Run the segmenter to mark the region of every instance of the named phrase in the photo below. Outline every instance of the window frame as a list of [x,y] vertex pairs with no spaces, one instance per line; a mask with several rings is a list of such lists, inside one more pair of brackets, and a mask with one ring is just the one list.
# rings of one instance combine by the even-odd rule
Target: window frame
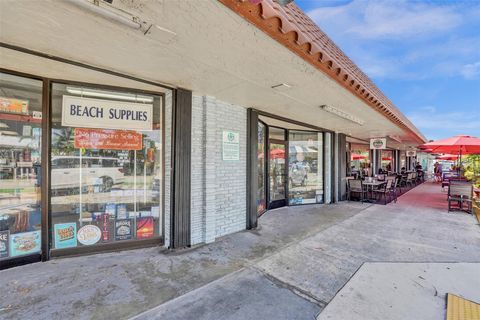
[[[96,253],[139,248],[153,246],[165,246],[165,214],[166,210],[165,191],[165,157],[166,151],[164,147],[165,145],[166,132],[165,128],[166,122],[166,100],[165,93],[158,91],[144,90],[133,88],[92,83],[62,79],[50,78],[4,68],[0,68],[0,72],[8,74],[42,81],[42,120],[41,159],[42,167],[41,198],[40,204],[41,208],[41,253],[9,259],[2,260],[0,269],[41,261],[46,261],[54,257],[59,257],[75,255],[92,254]],[[161,211],[161,235],[146,239],[133,239],[129,241],[122,241],[91,246],[86,246],[56,250],[53,247],[53,241],[52,236],[53,227],[50,214],[51,210],[51,145],[52,121],[51,123],[52,87],[52,83],[81,86],[121,92],[155,95],[160,97],[161,107],[161,122],[160,126],[162,143],[161,159],[162,194],[160,199]],[[159,87],[173,90],[173,88],[159,86]],[[116,75],[118,78],[122,75]]]

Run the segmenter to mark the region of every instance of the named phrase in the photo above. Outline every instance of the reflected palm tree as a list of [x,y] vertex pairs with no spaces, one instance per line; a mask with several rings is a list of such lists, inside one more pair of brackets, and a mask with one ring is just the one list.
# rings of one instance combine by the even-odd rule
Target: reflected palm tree
[[52,152],[56,154],[62,153],[67,154],[71,153],[75,150],[73,142],[74,140],[74,132],[72,128],[66,128],[62,129],[52,129]]

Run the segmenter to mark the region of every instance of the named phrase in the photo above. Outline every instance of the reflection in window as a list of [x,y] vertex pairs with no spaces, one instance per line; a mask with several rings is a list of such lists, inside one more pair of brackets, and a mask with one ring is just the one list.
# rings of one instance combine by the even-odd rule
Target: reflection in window
[[266,126],[262,123],[258,122],[258,140],[257,155],[258,177],[257,205],[257,213],[262,214],[266,210],[265,187],[265,154],[266,132]]
[[[69,248],[138,239],[145,239],[160,236],[162,229],[161,222],[162,146],[160,97],[143,95],[136,101],[137,95],[86,88],[72,90],[67,85],[54,83],[52,90],[51,181],[51,195],[52,242],[55,249]],[[108,130],[97,124],[93,127],[75,127],[62,125],[63,101],[65,96],[82,98],[84,93],[88,93],[88,98],[83,97],[88,105],[95,105],[112,102],[114,106],[123,105],[129,110],[134,110],[129,117],[144,117],[135,113],[138,108],[153,106],[153,119],[152,130],[141,130],[127,126]],[[87,113],[84,109],[84,115],[90,117],[99,115],[98,109]]]
[[318,203],[323,203],[323,144],[322,133],[299,131],[289,131],[289,205],[299,204]]
[[41,164],[41,140],[42,132],[41,128],[42,116],[42,81],[0,73],[0,260],[40,253],[41,249]]
[[381,153],[381,165],[382,171],[386,173],[388,172],[392,172],[394,169],[394,162],[393,151],[391,150],[382,150]]

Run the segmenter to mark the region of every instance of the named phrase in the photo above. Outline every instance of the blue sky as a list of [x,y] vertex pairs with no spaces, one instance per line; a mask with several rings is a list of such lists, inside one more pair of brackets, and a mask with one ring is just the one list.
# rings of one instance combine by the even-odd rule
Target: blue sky
[[386,95],[424,134],[429,139],[445,138],[458,134],[467,134],[480,137],[480,0],[460,1],[431,1],[331,0],[295,0],[296,4],[306,12],[363,71],[367,74]]

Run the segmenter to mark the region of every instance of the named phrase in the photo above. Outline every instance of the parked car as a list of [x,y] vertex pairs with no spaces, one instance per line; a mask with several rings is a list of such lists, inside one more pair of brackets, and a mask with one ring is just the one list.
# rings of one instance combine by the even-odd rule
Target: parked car
[[307,174],[307,170],[305,165],[301,162],[290,163],[290,169],[289,176],[290,184],[293,186],[305,186],[308,177]]
[[83,187],[95,186],[100,186],[102,192],[107,192],[111,190],[114,185],[125,182],[124,168],[118,164],[118,159],[111,157],[90,157],[88,156],[82,157],[82,167],[80,171],[80,156],[53,156],[51,162],[51,173],[52,189],[63,189],[78,188],[80,183],[80,172]]

